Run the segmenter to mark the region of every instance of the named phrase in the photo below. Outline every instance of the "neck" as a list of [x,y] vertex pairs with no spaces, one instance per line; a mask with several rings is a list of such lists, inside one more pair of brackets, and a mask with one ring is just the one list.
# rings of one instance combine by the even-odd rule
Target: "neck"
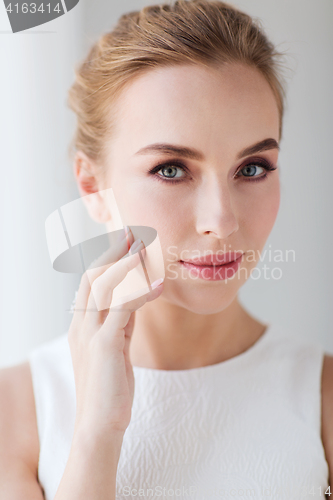
[[130,357],[132,365],[150,368],[168,370],[179,370],[211,365],[231,358],[245,351],[259,339],[266,329],[265,325],[254,319],[241,305],[237,296],[230,305],[219,313],[206,315],[196,314],[183,308],[170,303],[160,297],[153,301],[149,302],[135,314],[135,323],[130,346]]

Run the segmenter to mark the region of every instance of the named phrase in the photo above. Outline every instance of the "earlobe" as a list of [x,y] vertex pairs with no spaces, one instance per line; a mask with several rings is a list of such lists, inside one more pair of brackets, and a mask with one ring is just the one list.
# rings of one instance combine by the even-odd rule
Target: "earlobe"
[[97,191],[98,189],[96,175],[96,167],[93,161],[88,158],[82,151],[77,151],[75,155],[74,162],[74,173],[78,186],[81,196],[84,196]]
[[92,219],[99,223],[105,223],[111,219],[111,217],[107,206],[103,198],[98,190],[92,193],[84,195],[82,198]]
[[96,174],[97,170],[95,163],[86,156],[82,151],[78,151],[75,156],[74,163],[74,174],[76,178],[79,191],[90,215],[93,220],[100,223],[104,223],[110,220],[110,214],[107,206],[103,198],[100,193],[100,188],[97,176]]

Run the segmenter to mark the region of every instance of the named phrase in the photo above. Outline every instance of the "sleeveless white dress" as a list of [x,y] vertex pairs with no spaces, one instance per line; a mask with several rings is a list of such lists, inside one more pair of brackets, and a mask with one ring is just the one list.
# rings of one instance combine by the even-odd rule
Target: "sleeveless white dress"
[[[324,499],[329,479],[329,471],[321,438],[321,375],[324,352],[320,344],[293,337],[286,329],[275,324],[269,326],[259,340],[246,351],[228,360],[209,366],[184,370],[160,370],[134,366],[135,390],[131,421],[124,436],[117,473],[117,500],[144,498],[175,498],[202,500],[252,498],[282,500]],[[69,456],[74,425],[76,403],[74,378],[67,333],[31,351],[29,359],[32,374],[40,445],[39,468],[39,482],[43,488],[46,500],[54,499]]]

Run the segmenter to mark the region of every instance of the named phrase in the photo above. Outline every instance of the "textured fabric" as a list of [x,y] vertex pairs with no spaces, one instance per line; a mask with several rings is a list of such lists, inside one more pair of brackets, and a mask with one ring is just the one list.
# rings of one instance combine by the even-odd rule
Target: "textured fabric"
[[[299,500],[325,497],[329,473],[321,438],[321,375],[324,351],[318,343],[302,340],[276,325],[269,325],[262,337],[245,352],[218,364],[186,370],[158,370],[134,366],[135,390],[131,422],[125,433],[117,473],[117,500],[141,498],[228,499],[242,498]],[[75,384],[68,341],[66,334],[31,351],[29,358],[33,381],[40,443],[39,480],[44,490],[46,500],[53,500],[65,468],[70,449],[75,417]]]

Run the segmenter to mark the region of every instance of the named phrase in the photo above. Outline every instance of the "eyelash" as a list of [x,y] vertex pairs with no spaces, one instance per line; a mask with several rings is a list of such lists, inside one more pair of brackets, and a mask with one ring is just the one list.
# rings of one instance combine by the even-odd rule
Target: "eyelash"
[[[260,181],[267,178],[268,172],[276,170],[277,167],[275,167],[267,160],[260,159],[260,160],[253,159],[244,165],[239,168],[233,178],[244,177],[245,182],[255,182]],[[164,177],[160,175],[157,175],[157,172],[165,168],[170,167],[175,167],[179,168],[185,172],[185,173],[189,174],[189,169],[183,164],[176,160],[171,160],[169,162],[157,165],[151,169],[148,173],[156,178],[156,179],[165,183],[172,183],[174,184],[183,182],[186,178],[184,177],[179,180],[176,180],[172,178]],[[263,175],[259,176],[246,176],[238,175],[243,169],[250,166],[258,166],[263,168],[267,172]]]

